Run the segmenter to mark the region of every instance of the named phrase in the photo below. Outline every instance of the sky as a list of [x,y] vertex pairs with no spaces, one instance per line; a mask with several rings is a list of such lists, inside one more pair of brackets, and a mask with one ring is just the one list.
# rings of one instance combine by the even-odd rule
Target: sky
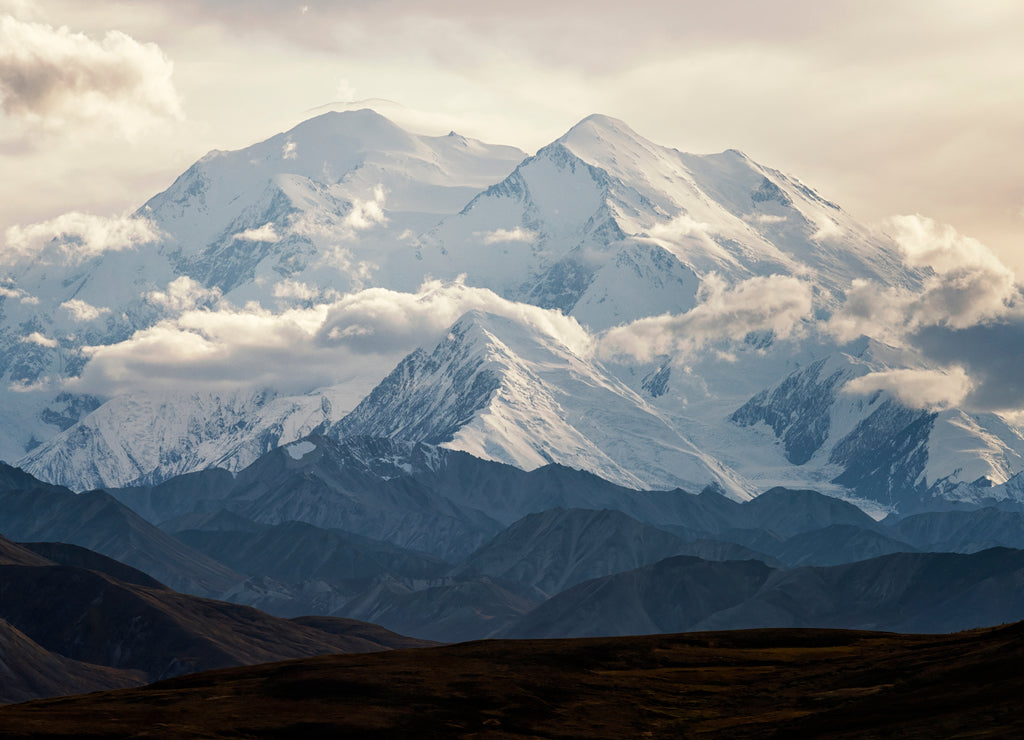
[[1018,242],[1024,221],[1024,4],[1016,0],[831,0],[600,3],[523,1],[513,4],[384,0],[343,2],[263,0],[242,3],[223,0],[0,0],[0,234],[73,212],[107,217],[135,209],[210,149],[237,149],[262,140],[326,109],[370,105],[415,133],[458,133],[534,152],[592,112],[620,118],[654,142],[699,154],[737,147],[762,164],[791,173],[870,224],[897,214],[920,214],[989,245],[1018,274],[1024,274],[1024,251]]

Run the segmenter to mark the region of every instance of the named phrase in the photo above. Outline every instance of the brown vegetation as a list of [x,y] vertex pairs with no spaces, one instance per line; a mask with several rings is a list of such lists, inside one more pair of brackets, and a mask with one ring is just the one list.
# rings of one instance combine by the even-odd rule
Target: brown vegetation
[[769,630],[547,641],[488,641],[426,649],[315,658],[187,676],[140,688],[0,707],[0,726],[13,737],[44,733],[61,736],[229,736],[480,737],[620,738],[625,737],[1007,737],[1024,733],[1024,717],[1019,709],[1024,680],[1018,669],[1024,653],[1024,625],[939,636],[922,636],[827,630]]

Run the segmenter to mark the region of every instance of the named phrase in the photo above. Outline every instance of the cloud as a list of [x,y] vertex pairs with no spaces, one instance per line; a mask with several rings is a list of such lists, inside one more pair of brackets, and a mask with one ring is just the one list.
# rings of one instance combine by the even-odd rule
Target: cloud
[[28,305],[36,305],[40,302],[37,297],[27,294],[24,290],[9,285],[0,285],[0,298],[6,298],[17,299],[22,303]]
[[350,209],[342,224],[353,232],[357,232],[368,229],[375,225],[385,223],[387,220],[383,210],[386,198],[386,194],[383,185],[379,184],[374,187],[372,198],[366,199],[353,199]]
[[964,368],[971,381],[971,388],[962,401],[966,408],[977,411],[1024,412],[1024,373],[1021,362],[1024,345],[1024,310],[1019,310],[999,321],[958,329],[941,326],[924,327],[912,337],[913,344],[930,360],[949,366]]
[[353,198],[349,209],[339,221],[335,218],[313,211],[304,212],[289,224],[287,232],[303,237],[321,240],[350,241],[356,239],[359,233],[379,224],[388,223],[383,209],[386,201],[386,191],[383,185],[377,184],[368,199]]
[[686,214],[680,214],[666,222],[660,222],[651,227],[648,233],[650,237],[674,242],[686,237],[692,237],[711,238],[707,235],[710,229],[710,224],[696,221]]
[[43,23],[22,21],[10,16],[0,17],[0,107],[7,116],[23,121],[29,126],[57,129],[86,124],[97,124],[132,137],[156,124],[184,119],[180,100],[172,82],[173,65],[156,44],[142,44],[120,31],[108,31],[101,40]]
[[295,299],[303,301],[312,301],[320,296],[321,291],[304,283],[291,279],[287,279],[275,284],[273,290],[273,294],[275,298],[288,299]]
[[[242,386],[269,386],[286,392],[301,392],[346,381],[353,383],[365,394],[400,360],[418,346],[433,347],[452,323],[468,311],[479,310],[504,316],[537,328],[582,355],[592,352],[593,338],[574,320],[559,312],[512,302],[484,289],[468,287],[462,282],[426,281],[415,294],[374,288],[351,293],[331,302],[273,312],[253,303],[239,308],[222,302],[214,309],[190,308],[118,343],[84,348],[89,359],[80,377],[68,382],[72,389],[106,396],[137,389],[188,387],[218,389]],[[305,287],[297,283],[284,286],[285,293]]]
[[812,240],[821,241],[840,238],[845,234],[841,226],[832,219],[826,216],[822,215],[815,218],[815,224],[818,228],[810,237]]
[[96,307],[80,299],[72,299],[62,303],[61,308],[65,309],[75,321],[85,322],[92,321],[98,318],[102,315],[109,313],[111,309],[104,307]]
[[904,405],[914,408],[936,410],[959,406],[963,404],[974,386],[963,367],[955,366],[947,370],[929,369],[902,369],[874,372],[849,381],[844,387],[844,392],[860,395],[867,395],[879,391],[885,391],[893,395]]
[[492,231],[482,232],[477,232],[485,245],[491,245],[500,243],[519,242],[531,243],[537,240],[537,233],[531,230],[520,227],[516,227],[512,229],[497,229]]
[[221,298],[221,291],[217,288],[207,289],[193,279],[187,276],[181,276],[167,285],[166,291],[153,291],[146,294],[146,299],[152,304],[163,307],[171,312],[180,312],[194,309],[198,307],[209,308],[215,305]]
[[297,144],[289,138],[282,147],[282,158],[285,160],[294,160],[298,158],[297,148]]
[[23,338],[20,340],[25,343],[29,343],[48,348],[56,348],[59,344],[56,340],[48,338],[39,332],[34,332]]
[[6,249],[0,257],[0,262],[14,262],[26,257],[45,263],[59,262],[75,264],[109,251],[118,251],[157,241],[161,235],[155,224],[150,220],[129,215],[105,217],[75,211],[64,214],[51,220],[24,226],[17,225],[9,227],[5,233]]
[[243,241],[275,243],[281,240],[281,236],[276,232],[274,223],[270,222],[258,228],[250,229],[237,233],[232,236],[232,241],[243,240]]
[[934,370],[896,371],[872,374],[851,383],[850,389],[865,392],[877,389],[889,390],[909,406],[932,409],[961,404],[967,410],[1017,413],[1024,408],[1024,374],[1020,370],[1020,353],[1024,343],[1024,303],[1014,273],[985,245],[931,219],[916,215],[892,218],[893,232],[906,266],[925,271],[920,288],[886,287],[864,280],[854,281],[842,307],[828,322],[828,330],[842,342],[863,334],[894,345],[911,348],[940,368]]
[[801,323],[810,318],[813,307],[811,285],[796,278],[778,275],[752,278],[731,287],[715,273],[705,277],[697,296],[699,304],[684,314],[649,317],[609,330],[600,340],[599,354],[605,358],[628,357],[645,363],[663,354],[686,356],[711,343],[721,340],[740,340],[753,331],[771,330],[780,338],[785,338],[797,331]]
[[1022,298],[1013,273],[995,254],[979,241],[959,234],[955,229],[918,215],[895,217],[892,221],[895,231],[894,235],[905,265],[925,271],[920,288],[915,290],[905,287],[886,287],[866,280],[854,280],[843,305],[829,321],[829,330],[843,342],[862,334],[899,344],[924,327],[937,326],[960,329],[987,322],[996,321],[1010,314]]
[[487,289],[469,287],[462,278],[450,283],[433,280],[424,281],[417,293],[403,293],[381,288],[372,288],[345,296],[331,307],[320,333],[321,341],[342,343],[361,352],[388,352],[438,341],[445,330],[465,313],[476,310],[509,318],[532,327],[545,334],[556,338],[578,355],[587,356],[593,352],[593,338],[575,319],[556,311],[507,300]]
[[761,224],[769,224],[782,223],[788,220],[786,216],[761,213],[755,213],[742,217],[746,220]]

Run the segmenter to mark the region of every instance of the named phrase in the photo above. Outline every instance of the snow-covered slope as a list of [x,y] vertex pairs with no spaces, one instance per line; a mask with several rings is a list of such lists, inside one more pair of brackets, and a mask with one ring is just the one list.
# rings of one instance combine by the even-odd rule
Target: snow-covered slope
[[270,390],[226,394],[204,393],[135,393],[117,397],[34,450],[21,461],[21,467],[40,478],[79,490],[104,487],[119,487],[159,482],[179,474],[216,466],[238,472],[266,452],[304,436],[338,419],[329,389],[303,396],[277,397]]
[[[809,484],[828,482],[842,486],[861,499],[877,502],[890,511],[910,507],[929,497],[962,497],[982,499],[989,495],[988,486],[1002,484],[1024,465],[1024,436],[997,414],[969,414],[957,409],[932,411],[908,408],[886,391],[863,396],[843,392],[848,381],[866,374],[915,365],[920,360],[875,341],[863,338],[786,376],[780,383],[755,395],[731,415],[730,421],[741,427],[757,428],[777,440],[794,476],[802,473]],[[953,490],[976,483],[981,487],[972,494]]]
[[698,449],[641,397],[606,372],[599,363],[580,354],[553,335],[509,318],[473,311],[462,317],[431,353],[419,350],[408,356],[354,411],[331,429],[332,434],[393,437],[439,444],[530,470],[552,462],[593,472],[610,481],[637,489],[666,489],[678,486],[697,491],[715,480],[736,498],[747,498],[754,493],[751,486],[720,462]]
[[691,309],[702,278],[714,271],[731,283],[755,276],[799,275],[821,289],[825,302],[833,304],[854,278],[870,278],[884,285],[916,284],[920,277],[902,267],[891,241],[874,234],[800,182],[760,165],[734,150],[715,155],[689,155],[651,143],[616,119],[594,114],[517,167],[510,176],[475,198],[461,213],[446,220],[422,240],[421,257],[434,275],[449,276],[467,272],[470,280],[518,300],[561,309],[598,330],[635,318]]
[[[59,240],[10,263],[0,287],[0,405],[10,419],[0,431],[0,457],[16,460],[39,476],[80,488],[148,481],[215,465],[238,471],[267,449],[318,429],[434,442],[531,469],[556,460],[634,488],[701,487],[714,480],[741,499],[773,485],[810,486],[879,503],[876,513],[924,495],[984,500],[975,481],[1000,485],[1024,466],[1022,431],[999,416],[910,410],[885,393],[858,397],[842,392],[846,383],[871,371],[923,367],[921,359],[886,349],[871,339],[843,346],[814,328],[840,305],[853,280],[913,289],[927,276],[906,266],[894,241],[863,226],[798,180],[733,151],[695,156],[649,142],[616,119],[591,115],[530,158],[516,148],[489,145],[453,134],[439,137],[412,135],[370,110],[320,116],[242,151],[210,153],[137,211],[133,228],[145,227],[128,249],[74,250]],[[339,365],[336,387],[222,391],[148,389],[114,398],[69,393],[62,381],[79,376],[97,347],[139,336],[139,330],[170,327],[183,307],[271,313],[287,303],[329,313],[328,303],[365,286],[413,292],[427,276],[492,290],[510,300],[561,311],[579,322],[580,335],[600,343],[603,331],[640,318],[680,314],[753,278],[771,280],[798,277],[813,299],[788,336],[763,327],[722,340],[695,338],[689,356],[634,360],[552,335],[539,324],[495,315],[471,312],[442,340],[405,336],[387,360],[374,360],[372,378]],[[424,341],[348,416],[360,398],[415,341]],[[363,326],[345,327],[341,318],[330,336],[362,336]],[[173,296],[167,286],[186,277],[188,296]]]
[[[99,404],[87,399],[58,400],[62,381],[79,375],[90,356],[83,348],[120,342],[185,308],[204,308],[224,299],[239,307],[253,300],[268,309],[281,303],[281,286],[299,286],[306,302],[373,284],[414,291],[425,274],[414,256],[411,236],[435,225],[443,216],[454,214],[482,189],[507,175],[526,154],[513,147],[490,145],[454,134],[438,137],[411,135],[371,110],[324,114],[260,143],[235,152],[210,152],[131,218],[109,223],[85,218],[85,229],[49,242],[36,251],[0,253],[5,273],[0,286],[0,403],[11,419],[0,432],[0,458],[14,460],[75,422]],[[188,296],[171,296],[167,286],[182,278],[190,279]]]

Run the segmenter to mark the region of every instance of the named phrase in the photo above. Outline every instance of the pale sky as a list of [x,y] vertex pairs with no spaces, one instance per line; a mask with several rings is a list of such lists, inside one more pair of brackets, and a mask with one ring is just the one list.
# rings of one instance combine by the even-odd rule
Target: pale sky
[[700,154],[737,147],[762,164],[791,173],[869,224],[897,214],[922,214],[987,243],[1021,276],[1024,258],[1019,239],[1024,219],[1024,4],[1017,0],[777,0],[773,2],[636,0],[627,3],[523,1],[505,7],[470,1],[182,0],[0,0],[0,233],[75,210],[107,216],[135,209],[210,149],[237,149],[285,130],[327,105],[365,100],[407,129],[422,133],[459,133],[535,152],[591,112],[612,114],[657,143]]

